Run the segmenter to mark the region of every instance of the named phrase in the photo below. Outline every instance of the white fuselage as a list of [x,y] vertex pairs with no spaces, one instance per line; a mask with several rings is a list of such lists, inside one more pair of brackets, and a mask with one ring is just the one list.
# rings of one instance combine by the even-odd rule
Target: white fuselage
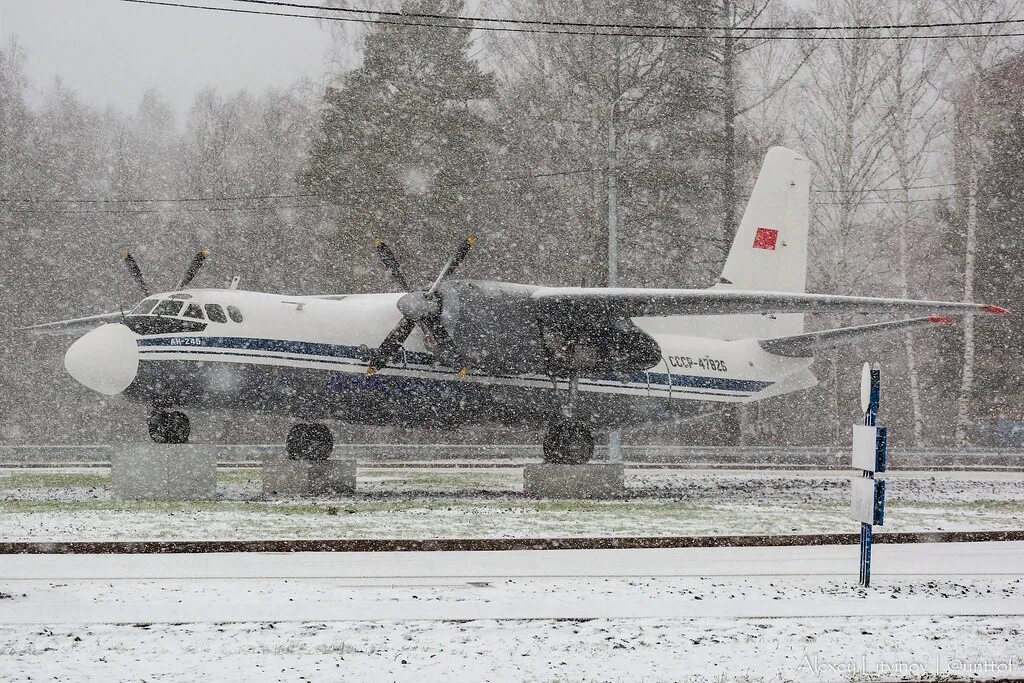
[[[93,385],[89,373],[68,364],[68,369],[80,382],[105,393],[120,393],[153,405],[283,412],[298,416],[359,421],[388,421],[404,417],[413,422],[450,424],[470,422],[541,423],[549,415],[566,383],[543,374],[491,374],[470,368],[465,377],[435,361],[418,329],[409,337],[397,359],[373,377],[367,377],[368,351],[375,349],[402,318],[395,304],[402,294],[361,294],[333,297],[304,297],[221,289],[191,289],[148,299],[184,301],[178,314],[161,316],[129,314],[125,322],[144,334],[117,332],[138,353],[120,373],[131,381],[117,390]],[[696,402],[747,402],[806,388],[815,384],[808,358],[784,358],[767,353],[752,339],[727,341],[650,330],[662,350],[662,360],[642,373],[586,375],[579,380],[581,407],[595,423],[624,424],[701,412]],[[93,334],[109,353],[111,341],[100,338],[101,327],[75,343],[80,357]],[[210,307],[233,313],[223,317],[210,312]],[[111,376],[107,360],[103,378]],[[196,307],[202,310],[202,319],[196,318]]]

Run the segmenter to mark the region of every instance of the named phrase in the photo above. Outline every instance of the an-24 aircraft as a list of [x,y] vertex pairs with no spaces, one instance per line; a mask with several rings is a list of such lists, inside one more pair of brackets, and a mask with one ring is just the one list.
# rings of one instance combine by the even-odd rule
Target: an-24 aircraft
[[[812,387],[817,380],[809,370],[815,351],[917,327],[952,322],[950,316],[1007,313],[1001,307],[972,303],[805,294],[810,173],[809,162],[796,152],[777,146],[768,152],[718,284],[708,289],[571,288],[450,279],[474,242],[468,237],[428,289],[414,290],[405,279],[391,249],[377,241],[378,255],[404,293],[302,296],[240,291],[236,279],[228,289],[188,288],[207,255],[198,253],[175,290],[152,295],[134,259],[126,251],[125,262],[146,297],[134,310],[34,326],[27,330],[64,333],[94,327],[70,346],[64,367],[76,381],[104,395],[122,395],[151,409],[148,431],[155,442],[186,443],[191,429],[185,410],[224,409],[287,414],[297,419],[286,440],[292,458],[324,459],[334,447],[331,432],[322,421],[337,420],[377,424],[392,422],[449,428],[469,423],[547,426],[543,452],[547,462],[582,463],[593,457],[593,430],[694,415],[707,410],[709,402],[750,402]],[[902,314],[905,319],[809,333],[804,331],[804,313]]]

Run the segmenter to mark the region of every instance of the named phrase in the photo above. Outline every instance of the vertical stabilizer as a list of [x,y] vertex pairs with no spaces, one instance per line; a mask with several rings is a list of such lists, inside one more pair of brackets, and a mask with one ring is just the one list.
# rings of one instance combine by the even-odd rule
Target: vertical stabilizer
[[803,155],[783,147],[774,147],[768,151],[724,266],[721,285],[737,289],[792,292],[804,292],[806,288],[809,206],[810,164]]
[[[731,247],[717,288],[744,290],[793,292],[806,292],[810,181],[810,162],[801,154],[783,147],[773,147],[767,153]],[[693,316],[643,320],[642,327],[648,330],[722,339],[761,339],[801,334],[804,328],[803,314],[764,315]]]
[[[766,291],[806,292],[809,216],[810,180],[810,162],[801,154],[783,147],[773,147],[767,153],[729,253],[717,288]],[[731,316],[716,319],[707,331],[720,338],[767,338],[800,334],[804,329],[803,314],[781,314],[772,316]]]

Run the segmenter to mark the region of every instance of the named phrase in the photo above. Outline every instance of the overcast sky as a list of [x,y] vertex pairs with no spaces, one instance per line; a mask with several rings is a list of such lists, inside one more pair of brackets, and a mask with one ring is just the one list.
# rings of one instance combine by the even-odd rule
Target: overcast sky
[[[98,106],[112,105],[126,111],[134,110],[146,90],[155,86],[180,113],[185,112],[197,90],[210,84],[228,92],[244,88],[257,93],[269,86],[286,86],[302,78],[318,79],[322,76],[330,39],[329,32],[314,20],[254,16],[131,4],[115,0],[0,0],[0,30],[5,44],[15,36],[27,55],[26,70],[37,90],[59,76],[84,99]],[[223,0],[208,0],[200,4],[227,5]]]

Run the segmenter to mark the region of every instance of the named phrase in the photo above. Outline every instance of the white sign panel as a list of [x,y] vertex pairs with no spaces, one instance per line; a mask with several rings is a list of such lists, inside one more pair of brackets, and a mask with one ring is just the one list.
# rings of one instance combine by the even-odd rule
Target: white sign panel
[[871,368],[869,363],[865,362],[862,369],[862,374],[860,392],[861,407],[863,412],[867,412],[870,406],[871,386]]
[[881,497],[884,493],[884,481],[861,477],[851,479],[851,512],[854,519],[863,523],[878,525],[882,524],[882,506]]
[[880,436],[883,432],[884,428],[860,425],[853,425],[853,434],[852,466],[857,469],[873,472],[885,472],[884,450],[880,446]]

